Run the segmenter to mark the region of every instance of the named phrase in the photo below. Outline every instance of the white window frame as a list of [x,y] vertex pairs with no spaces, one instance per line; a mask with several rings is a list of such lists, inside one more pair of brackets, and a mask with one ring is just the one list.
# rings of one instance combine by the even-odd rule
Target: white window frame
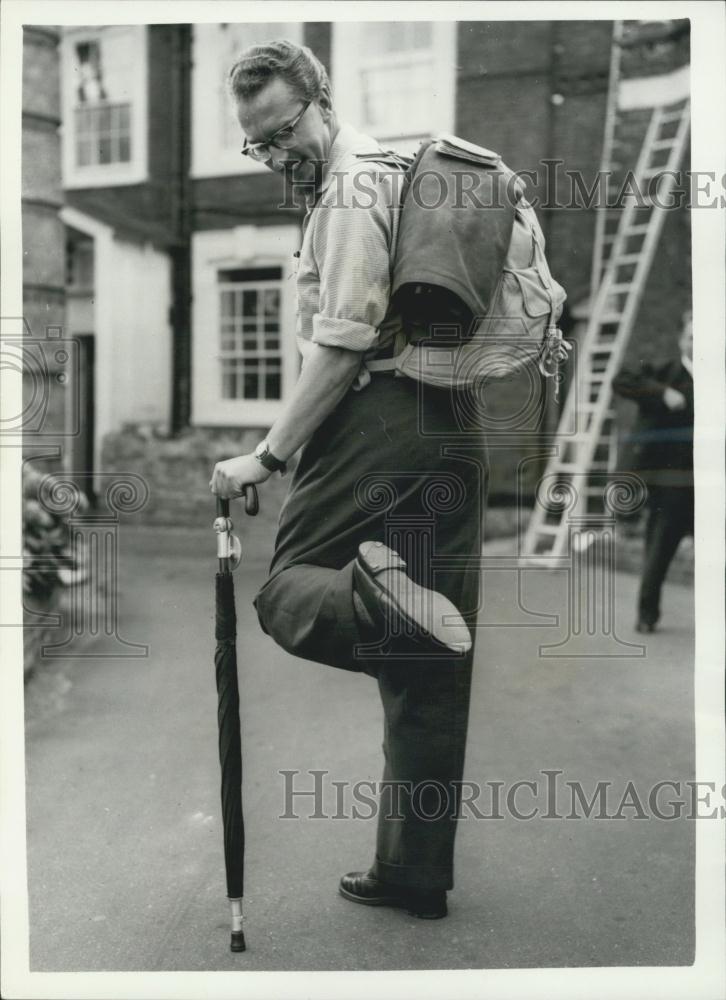
[[[243,281],[218,281],[218,292],[220,296],[225,292],[255,292],[259,298],[267,290],[274,290],[280,293],[280,307],[281,305],[281,292],[282,270],[280,268],[280,277],[275,279],[261,279],[253,278]],[[254,336],[258,346],[253,353],[257,360],[280,359],[280,374],[282,379],[283,350],[282,341],[282,315],[279,316],[277,336],[279,345],[278,349],[272,350],[264,346],[260,347],[259,334],[260,315],[258,311],[256,318],[256,322],[258,329],[254,331]],[[221,363],[226,360],[233,361],[240,360],[244,361],[246,352],[244,348],[224,351],[222,347],[219,359]],[[247,402],[256,400],[244,397]],[[264,397],[264,401],[276,402]],[[263,344],[265,332],[263,331]],[[280,391],[282,399],[282,386]],[[222,396],[226,399],[231,397]]]
[[[334,22],[332,36],[332,85],[334,105],[339,118],[376,138],[391,144],[403,152],[415,149],[419,141],[439,132],[453,132],[455,125],[457,23],[453,21],[433,21],[432,44],[433,64],[429,130],[414,136],[403,132],[393,135],[372,129],[363,120],[362,95],[359,83],[359,75],[362,64],[360,46],[360,24],[353,22]],[[365,64],[385,63],[385,58],[372,58]],[[391,101],[395,102],[395,94],[391,94]]]
[[[62,73],[62,105],[63,123],[61,127],[62,149],[63,186],[68,189],[129,185],[148,181],[148,37],[146,24],[96,27],[65,27],[61,45]],[[77,80],[74,72],[75,48],[79,43],[99,41],[103,50],[103,36],[110,37],[115,31],[135,34],[138,53],[133,72],[129,80],[129,103],[131,107],[131,161],[79,167],[76,162],[75,113]]]
[[[220,24],[200,24],[193,25],[192,123],[191,175],[195,178],[200,178],[263,173],[269,170],[263,163],[241,155],[243,136],[241,131],[238,145],[234,147],[223,146],[221,140],[223,129],[223,105],[221,89],[225,71],[229,69],[221,64],[222,57],[219,50]],[[285,22],[284,35],[297,44],[303,44],[303,25],[300,21],[293,24]]]
[[[299,226],[242,226],[231,229],[194,233],[192,239],[193,283],[192,344],[192,424],[200,426],[269,427],[277,418],[297,379],[299,359],[295,335],[296,307],[293,255],[299,249],[301,237]],[[222,397],[222,378],[220,360],[221,311],[218,275],[219,270],[256,268],[277,267],[281,268],[280,336],[282,363],[280,400],[226,399]]]

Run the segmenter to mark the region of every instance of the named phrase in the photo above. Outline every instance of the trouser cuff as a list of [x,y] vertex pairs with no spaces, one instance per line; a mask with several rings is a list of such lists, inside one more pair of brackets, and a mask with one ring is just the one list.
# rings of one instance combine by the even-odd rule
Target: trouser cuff
[[381,881],[394,885],[425,890],[453,890],[453,875],[450,868],[443,866],[430,866],[400,865],[384,862],[376,856],[372,869],[373,875]]

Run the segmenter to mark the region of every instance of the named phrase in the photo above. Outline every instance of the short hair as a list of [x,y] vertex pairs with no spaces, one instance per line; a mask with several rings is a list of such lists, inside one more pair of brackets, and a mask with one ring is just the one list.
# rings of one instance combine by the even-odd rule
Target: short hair
[[244,50],[230,71],[228,79],[230,91],[235,98],[248,99],[255,96],[277,77],[284,80],[306,100],[312,101],[319,98],[324,88],[330,88],[329,78],[323,65],[308,47],[298,45],[286,39],[278,39],[270,42],[251,46]]

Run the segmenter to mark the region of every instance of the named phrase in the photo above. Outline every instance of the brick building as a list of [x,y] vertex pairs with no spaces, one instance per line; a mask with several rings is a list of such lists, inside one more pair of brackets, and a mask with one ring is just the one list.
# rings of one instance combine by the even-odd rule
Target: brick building
[[48,349],[49,339],[61,338],[65,327],[64,228],[59,214],[63,203],[60,166],[59,31],[51,26],[25,27],[23,38],[22,145],[23,168],[21,197],[23,242],[23,319],[18,318],[12,331],[23,360],[23,425],[26,456],[44,454],[48,466],[60,467],[61,434],[65,427],[67,395],[63,383],[67,375],[60,350]]
[[[69,265],[69,330],[94,339],[96,364],[94,463],[100,464],[103,440],[128,424],[153,425],[163,434],[191,427],[213,436],[245,428],[254,443],[274,419],[296,376],[298,362],[291,332],[294,315],[292,255],[299,245],[300,211],[280,208],[281,180],[262,166],[240,156],[241,137],[226,96],[224,77],[237,52],[250,43],[282,35],[310,46],[329,69],[339,116],[396,148],[411,149],[431,131],[449,131],[498,151],[513,169],[538,172],[530,192],[539,199],[552,270],[567,290],[575,328],[587,315],[595,209],[571,204],[566,171],[578,171],[589,188],[600,166],[612,32],[612,22],[449,22],[234,24],[72,27],[63,30],[63,177]],[[631,352],[663,354],[676,343],[675,319],[690,300],[690,225],[686,208],[669,213],[631,343]],[[624,74],[665,80],[689,62],[688,22],[655,22],[642,43],[625,54]],[[512,496],[516,463],[536,445],[532,421],[500,451],[492,476],[493,495]],[[532,386],[521,382],[493,388],[487,406],[499,428],[517,417]],[[623,156],[634,163],[642,136],[636,135]],[[550,429],[557,417],[550,399],[544,407]]]

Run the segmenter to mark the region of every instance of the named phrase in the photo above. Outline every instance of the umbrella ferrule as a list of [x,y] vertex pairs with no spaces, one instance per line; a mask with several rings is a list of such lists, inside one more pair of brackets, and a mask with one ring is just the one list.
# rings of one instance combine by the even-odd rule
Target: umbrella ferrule
[[230,899],[232,918],[232,932],[238,932],[243,930],[243,907],[242,898],[236,898],[234,899]]

